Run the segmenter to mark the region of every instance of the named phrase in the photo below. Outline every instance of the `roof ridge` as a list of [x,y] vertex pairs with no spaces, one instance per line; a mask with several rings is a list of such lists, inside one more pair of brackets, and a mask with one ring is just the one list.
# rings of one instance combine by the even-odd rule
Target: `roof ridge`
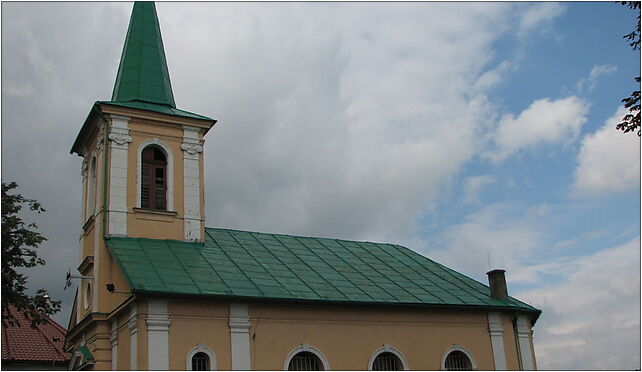
[[286,236],[294,238],[302,238],[321,239],[325,239],[337,241],[352,242],[363,243],[378,244],[382,244],[394,246],[396,244],[387,242],[388,243],[363,240],[354,240],[339,238],[329,237],[313,236],[297,235],[282,233],[274,233],[258,231],[245,230],[229,228],[217,227],[205,227],[205,229],[212,229],[219,230],[234,231],[250,233],[256,233],[261,234],[282,236]]

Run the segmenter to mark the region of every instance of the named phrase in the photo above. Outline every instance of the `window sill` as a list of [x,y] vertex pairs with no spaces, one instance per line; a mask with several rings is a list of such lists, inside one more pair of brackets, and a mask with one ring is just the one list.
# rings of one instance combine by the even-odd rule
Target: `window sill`
[[141,208],[137,207],[133,208],[134,213],[147,214],[153,215],[168,216],[177,216],[177,212],[175,211],[159,210],[155,209]]

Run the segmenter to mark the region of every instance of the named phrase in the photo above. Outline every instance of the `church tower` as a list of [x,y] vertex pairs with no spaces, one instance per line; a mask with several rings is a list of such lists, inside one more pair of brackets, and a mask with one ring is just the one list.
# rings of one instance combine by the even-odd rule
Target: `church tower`
[[204,173],[203,154],[204,136],[217,120],[176,108],[175,102],[154,2],[136,2],[133,7],[111,100],[95,102],[70,151],[82,157],[82,204],[78,270],[82,277],[70,326],[70,332],[79,331],[77,326],[87,319],[100,321],[102,315],[121,305],[127,296],[109,293],[105,286],[114,284],[117,292],[127,293],[127,282],[119,271],[105,244],[110,237],[122,237],[177,240],[202,242],[204,238]]

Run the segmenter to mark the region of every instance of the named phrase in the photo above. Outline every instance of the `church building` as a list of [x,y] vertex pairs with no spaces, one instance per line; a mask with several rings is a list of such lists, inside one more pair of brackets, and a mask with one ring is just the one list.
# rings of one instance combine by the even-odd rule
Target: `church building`
[[532,328],[542,311],[507,295],[504,270],[489,271],[489,287],[399,245],[205,227],[204,188],[204,138],[214,127],[217,120],[176,108],[155,5],[151,2],[134,3],[111,101],[95,101],[70,151],[82,157],[82,206],[78,252],[78,288],[68,328],[65,350],[71,353],[70,369],[103,370],[458,370],[536,370]]

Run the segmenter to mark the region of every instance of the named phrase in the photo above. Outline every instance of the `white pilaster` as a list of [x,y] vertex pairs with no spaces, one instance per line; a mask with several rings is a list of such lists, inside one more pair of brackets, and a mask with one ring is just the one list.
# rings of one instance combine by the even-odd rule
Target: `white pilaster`
[[523,315],[519,315],[517,319],[517,334],[519,345],[520,355],[521,357],[523,370],[535,370],[534,359],[532,354],[531,341],[531,326],[529,318]]
[[168,310],[168,304],[166,300],[149,299],[148,302],[147,326],[148,340],[148,358],[150,370],[169,370],[169,327],[171,322]]
[[[83,227],[86,221],[86,213],[85,202],[86,198],[87,166],[88,168],[87,162],[85,157],[82,162],[81,169],[81,186],[82,184],[81,193],[81,213],[80,234],[78,248],[78,266],[82,263],[83,259],[83,253],[84,231]],[[78,289],[76,301],[76,317],[75,322],[77,325],[80,321],[81,313],[81,291],[82,290]]]
[[82,187],[81,194],[81,224],[80,222],[81,230],[81,237],[84,232],[82,229],[87,219],[86,209],[85,204],[87,193],[87,185],[86,183],[87,181],[88,163],[85,157],[82,162],[81,169],[81,183]]
[[493,352],[493,357],[496,370],[507,370],[507,365],[504,346],[503,339],[503,326],[502,326],[500,314],[496,312],[489,312],[488,317],[489,331],[491,340],[491,344]]
[[118,326],[117,323],[117,319],[113,319],[111,323],[111,332],[110,339],[112,352],[111,365],[111,369],[113,370],[117,370],[118,341],[118,337],[117,330]]
[[109,188],[109,234],[114,235],[127,236],[127,175],[128,153],[128,144],[133,140],[129,135],[128,122],[130,117],[115,115],[111,115],[111,129],[108,137],[110,140],[110,159],[111,157]]
[[184,126],[184,131],[183,142],[180,148],[183,150],[184,166],[184,237],[186,241],[195,241],[201,239],[201,217],[200,182],[200,153],[204,150],[198,137],[199,128],[190,126]]
[[[94,226],[94,236],[93,253],[94,257],[93,274],[94,279],[91,283],[93,288],[92,297],[91,311],[96,312],[98,307],[98,292],[97,283],[100,283],[99,279],[101,275],[100,268],[101,257],[99,248],[102,241],[102,234],[99,234],[99,230],[98,217],[95,217]],[[104,151],[97,150],[95,164],[95,183],[96,181],[94,196],[95,200],[94,205],[96,206],[97,202],[103,200],[103,193],[106,192],[103,188],[102,178],[105,174],[98,169],[103,169],[104,163],[106,160]],[[97,215],[95,206],[90,214]],[[102,124],[99,133],[102,133],[104,124]],[[104,212],[102,218],[105,218]],[[102,206],[102,202],[98,205]]]
[[250,338],[249,331],[251,323],[249,322],[248,308],[247,304],[230,303],[230,311],[229,320],[231,343],[232,370],[251,370],[250,347]]
[[134,303],[131,308],[131,314],[128,320],[128,327],[130,331],[130,370],[137,370],[137,351],[138,353],[137,340],[138,336],[137,329],[138,328],[137,323],[137,305]]

